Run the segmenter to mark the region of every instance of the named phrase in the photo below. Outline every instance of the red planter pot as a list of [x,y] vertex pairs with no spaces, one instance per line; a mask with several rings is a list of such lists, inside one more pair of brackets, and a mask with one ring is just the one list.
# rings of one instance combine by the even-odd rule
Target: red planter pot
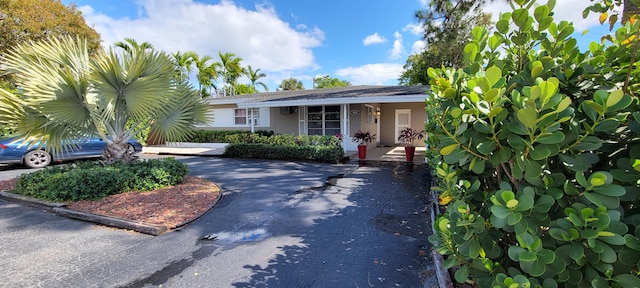
[[409,162],[413,162],[415,151],[416,147],[412,146],[405,146],[405,151],[406,161]]
[[361,160],[365,160],[366,158],[367,146],[365,145],[359,145],[358,148],[358,158]]

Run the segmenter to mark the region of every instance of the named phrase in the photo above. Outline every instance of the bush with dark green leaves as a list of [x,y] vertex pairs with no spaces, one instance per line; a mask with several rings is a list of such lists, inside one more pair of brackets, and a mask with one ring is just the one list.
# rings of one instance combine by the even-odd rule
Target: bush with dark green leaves
[[313,146],[307,145],[302,146],[280,145],[275,145],[260,143],[240,143],[236,144],[229,144],[226,148],[224,154],[226,156],[238,158],[276,159],[287,160],[312,160],[333,163],[337,163],[344,158],[344,149],[340,146],[321,146],[317,145]]
[[147,191],[181,183],[188,172],[188,166],[172,158],[164,158],[135,162],[130,164],[118,163],[107,165],[97,162],[88,161],[71,164],[51,166],[44,169],[20,176],[13,193],[35,198],[52,201],[73,201],[99,199],[111,195],[133,190]]
[[482,287],[640,287],[640,129],[639,99],[630,95],[638,93],[638,65],[633,66],[640,21],[622,25],[609,45],[592,43],[587,51],[581,52],[573,35],[573,25],[565,21],[555,23],[552,16],[555,0],[545,5],[535,5],[533,0],[512,0],[514,11],[502,14],[492,34],[482,28],[473,29],[471,42],[464,48],[466,64],[463,68],[428,69],[431,91],[427,99],[428,161],[438,179],[437,189],[443,213],[433,225],[437,233],[430,237],[438,252],[444,255],[444,268],[457,267],[454,280]]
[[251,134],[239,134],[226,136],[226,142],[230,144],[226,147],[224,155],[229,157],[244,158],[276,159],[289,160],[310,160],[335,163],[341,161],[344,157],[344,151],[341,145],[341,139],[335,136],[307,135],[299,135],[287,134],[267,136],[253,133]]
[[185,142],[200,143],[228,143],[227,136],[250,137],[247,135],[256,134],[262,136],[269,136],[274,135],[272,131],[259,130],[254,133],[244,130],[198,130],[193,133]]

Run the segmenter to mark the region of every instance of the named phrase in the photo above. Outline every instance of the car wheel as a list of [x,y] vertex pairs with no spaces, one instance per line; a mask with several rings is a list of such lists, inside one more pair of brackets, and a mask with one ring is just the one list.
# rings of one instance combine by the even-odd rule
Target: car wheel
[[127,154],[131,155],[135,155],[136,154],[136,150],[134,146],[132,144],[128,144],[127,149]]
[[35,150],[28,152],[24,157],[24,165],[31,168],[40,168],[48,166],[51,162],[51,155],[45,151],[41,150]]

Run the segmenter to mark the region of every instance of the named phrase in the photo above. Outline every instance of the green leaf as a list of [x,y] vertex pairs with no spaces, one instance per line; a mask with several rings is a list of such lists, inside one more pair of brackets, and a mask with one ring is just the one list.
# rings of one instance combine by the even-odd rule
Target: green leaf
[[621,287],[640,287],[640,279],[636,276],[629,274],[620,274],[612,277],[612,279],[618,283]]
[[447,146],[446,146],[441,149],[440,152],[441,155],[446,156],[450,154],[457,149],[458,149],[459,145],[460,144],[452,144]]
[[624,187],[619,185],[609,184],[610,185],[605,185],[594,187],[591,189],[596,193],[608,196],[618,197],[622,196],[626,194],[626,191]]
[[538,258],[541,262],[545,264],[549,264],[554,263],[552,262],[556,260],[556,253],[548,249],[543,249],[539,251],[538,252]]
[[512,226],[515,225],[521,221],[522,219],[523,218],[521,213],[516,213],[518,212],[514,213],[513,213],[507,216],[507,223]]
[[584,197],[592,203],[598,206],[604,206],[610,209],[615,209],[619,207],[620,203],[620,201],[618,197],[607,196],[602,194],[596,193],[584,192]]
[[599,186],[611,184],[613,181],[613,177],[609,172],[601,171],[597,171],[590,175],[588,182],[593,186]]
[[470,266],[464,265],[463,265],[454,273],[454,277],[458,283],[463,283],[467,281],[469,276],[469,272]]
[[478,53],[478,47],[475,43],[471,42],[464,47],[464,51],[463,52],[465,60],[471,62],[475,61],[477,53]]
[[506,218],[510,215],[511,211],[503,206],[497,205],[492,205],[490,211],[491,209],[492,214],[498,218]]
[[571,245],[570,243],[569,256],[570,258],[574,260],[577,260],[583,257],[584,255],[584,247],[581,245],[577,243],[572,243]]
[[542,136],[541,137],[537,139],[537,142],[544,144],[558,144],[564,141],[565,139],[565,134],[560,131],[555,131],[550,134]]
[[611,107],[617,104],[623,99],[624,95],[623,91],[621,90],[615,90],[609,94],[606,100],[606,107]]
[[495,84],[499,81],[502,76],[502,70],[496,66],[492,66],[487,69],[485,73],[485,77],[489,80],[490,86],[490,87],[494,87]]
[[496,24],[496,28],[500,34],[505,34],[509,31],[510,27],[510,24],[508,20],[506,19],[500,19]]
[[529,108],[522,109],[517,112],[517,117],[520,122],[527,128],[531,131],[534,131],[536,127],[538,114],[536,110],[531,107],[527,107]]
[[610,118],[611,119],[606,119],[597,124],[593,131],[597,132],[609,132],[614,133],[614,131],[619,125],[620,124],[618,120]]
[[486,140],[488,141],[483,141],[478,143],[476,148],[478,151],[479,152],[484,155],[488,155],[495,150],[497,144],[494,142],[490,140]]
[[535,252],[525,251],[518,254],[518,260],[521,261],[529,262],[537,260],[537,257],[535,253],[533,253]]

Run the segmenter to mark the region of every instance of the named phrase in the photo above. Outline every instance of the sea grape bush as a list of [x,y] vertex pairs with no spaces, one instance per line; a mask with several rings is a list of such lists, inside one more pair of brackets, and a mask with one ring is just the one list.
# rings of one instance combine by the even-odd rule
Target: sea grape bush
[[637,83],[637,68],[630,69],[631,53],[640,22],[632,21],[620,27],[613,42],[607,45],[593,44],[583,53],[572,36],[573,25],[565,21],[556,23],[552,17],[555,0],[541,6],[530,0],[512,0],[513,11],[501,14],[492,34],[482,28],[474,28],[471,42],[464,48],[466,65],[459,69],[450,68],[428,69],[431,91],[426,101],[429,121],[426,125],[429,164],[437,177],[439,198],[443,213],[434,224],[437,233],[430,238],[439,253],[445,255],[444,268],[457,267],[454,277],[457,282],[467,282],[480,287],[640,287],[640,211],[638,206],[640,197],[640,116],[636,85],[621,85],[625,82]]

